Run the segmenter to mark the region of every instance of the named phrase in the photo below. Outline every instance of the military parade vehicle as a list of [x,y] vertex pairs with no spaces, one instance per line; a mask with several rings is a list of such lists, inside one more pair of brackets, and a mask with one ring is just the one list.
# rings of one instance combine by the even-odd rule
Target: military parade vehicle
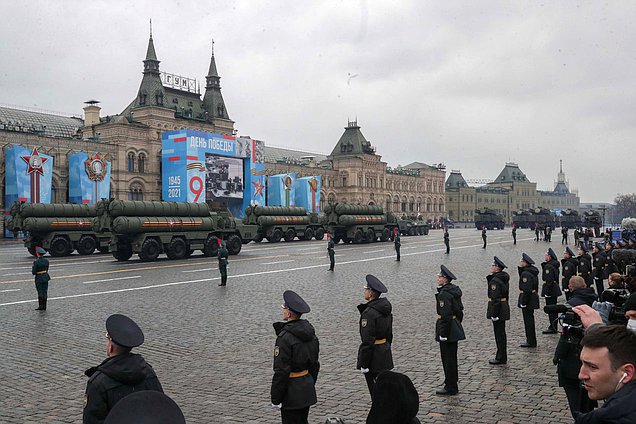
[[530,220],[531,224],[531,229],[537,227],[541,230],[545,230],[548,226],[553,229],[556,228],[556,214],[550,210],[542,207],[537,207],[529,210],[531,214]]
[[561,211],[559,219],[561,227],[564,228],[573,229],[581,227],[582,223],[581,217],[578,211],[573,209],[565,209]]
[[229,254],[234,255],[239,253],[244,242],[248,242],[256,236],[257,229],[256,225],[246,225],[234,218],[226,208],[219,204],[154,201],[104,200],[98,203],[94,229],[99,234],[106,232],[112,233],[109,247],[116,260],[126,261],[135,253],[144,261],[154,261],[163,252],[171,259],[180,259],[188,257],[196,250],[201,250],[205,256],[217,256],[219,239],[225,241]]
[[397,220],[399,230],[401,235],[409,236],[420,235],[428,235],[430,227],[428,223],[424,221],[421,216],[405,216]]
[[317,240],[323,240],[325,233],[324,225],[318,222],[318,214],[313,213],[307,214],[306,209],[302,207],[268,206],[248,206],[245,210],[244,224],[258,225],[258,230],[254,241],[259,242],[266,238],[269,242],[275,243],[283,239],[287,242],[294,240],[297,237],[302,240],[310,240],[314,238]]
[[34,256],[36,246],[42,247],[52,256],[57,257],[70,255],[75,249],[80,255],[91,255],[96,249],[103,253],[108,252],[108,246],[111,235],[107,232],[96,234],[93,230],[94,217],[96,216],[96,206],[73,204],[51,204],[15,202],[10,209],[11,219],[8,223],[8,230],[14,232],[23,232],[27,234],[24,244],[28,251]]
[[534,224],[531,220],[531,214],[530,210],[525,209],[521,209],[512,212],[512,224],[517,228],[533,228]]
[[474,217],[475,225],[477,229],[481,229],[485,227],[489,230],[498,229],[502,229],[505,227],[505,223],[503,215],[490,208],[484,208],[482,209],[475,209],[475,213]]
[[603,226],[603,220],[599,212],[595,210],[588,210],[583,213],[582,226],[588,228],[593,228],[595,237],[601,237],[602,233],[601,231]]
[[378,238],[382,241],[388,241],[391,237],[394,230],[398,229],[397,219],[391,212],[384,213],[382,206],[376,205],[362,205],[342,203],[327,204],[320,216],[320,220],[333,237],[334,243],[338,243],[342,241],[346,243],[367,243],[376,241]]

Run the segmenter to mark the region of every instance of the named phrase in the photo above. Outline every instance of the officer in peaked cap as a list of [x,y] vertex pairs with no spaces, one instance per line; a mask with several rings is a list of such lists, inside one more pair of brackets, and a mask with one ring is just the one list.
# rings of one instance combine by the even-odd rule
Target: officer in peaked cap
[[592,262],[591,258],[588,253],[588,247],[584,241],[579,246],[578,253],[580,254],[577,258],[578,264],[577,271],[578,275],[582,277],[585,282],[587,287],[590,287],[592,283]]
[[592,255],[592,260],[594,268],[592,273],[596,289],[597,296],[600,296],[604,290],[604,272],[606,264],[607,257],[604,244],[600,242],[595,242]]
[[507,267],[504,262],[495,255],[490,270],[491,274],[486,277],[488,286],[488,300],[487,318],[492,321],[497,349],[496,355],[494,359],[488,360],[491,365],[507,364],[507,337],[505,327],[505,322],[510,319],[510,309],[508,300],[509,296],[509,283],[510,277],[508,273],[504,271]]
[[104,423],[107,424],[184,424],[186,423],[183,413],[177,404],[168,396],[160,392],[155,391],[143,390],[144,391],[135,392],[125,397],[112,408]]
[[538,281],[539,270],[534,265],[534,261],[524,252],[518,268],[519,278],[519,287],[520,293],[518,301],[518,307],[522,309],[526,338],[526,342],[519,345],[522,347],[537,347],[534,314],[534,310],[539,308]]
[[562,291],[564,292],[566,297],[566,301],[569,300],[572,295],[568,287],[569,280],[572,276],[577,275],[578,261],[575,254],[569,246],[564,249],[563,257],[561,260],[561,273],[562,277],[561,286]]
[[315,386],[320,368],[319,357],[319,342],[314,328],[308,320],[301,318],[302,314],[310,312],[310,307],[301,296],[290,290],[283,292],[282,317],[284,321],[273,324],[277,337],[274,349],[273,368],[274,372],[271,388],[271,402],[273,407],[280,409],[282,423],[301,424],[307,424],[310,406],[317,402]]
[[385,285],[376,277],[369,274],[366,278],[363,295],[366,302],[357,306],[360,313],[359,330],[361,341],[358,351],[356,368],[363,373],[370,393],[372,396],[376,379],[380,372],[393,369],[392,346],[393,335],[392,330],[392,306],[388,299],[379,296],[388,291]]
[[441,265],[437,278],[436,308],[438,317],[436,323],[436,331],[435,338],[439,343],[445,378],[443,388],[436,391],[437,395],[451,396],[458,394],[458,367],[457,358],[458,340],[465,340],[465,334],[462,325],[463,315],[462,292],[460,288],[451,282],[457,278],[446,266]]
[[[543,283],[541,292],[541,296],[545,298],[546,305],[555,305],[558,298],[562,293],[558,283],[560,272],[560,263],[555,253],[552,248],[549,248],[544,256],[544,262],[541,263],[542,271],[542,277]],[[557,334],[557,324],[558,314],[552,313],[548,314],[549,324],[542,334]]]
[[48,286],[50,279],[48,272],[49,268],[49,261],[42,256],[46,253],[46,250],[38,246],[35,249],[35,253],[36,259],[33,263],[32,268],[32,273],[35,277],[35,285],[38,296],[38,308],[35,310],[45,311],[46,309],[48,294]]
[[163,392],[162,387],[152,367],[144,359],[141,355],[131,353],[131,349],[140,345],[144,342],[144,334],[137,324],[129,317],[119,314],[113,314],[106,321],[107,339],[106,348],[108,358],[99,365],[86,370],[85,375],[89,377],[85,395],[85,404],[83,412],[83,424],[103,423],[110,410],[124,397],[136,391],[149,390]]

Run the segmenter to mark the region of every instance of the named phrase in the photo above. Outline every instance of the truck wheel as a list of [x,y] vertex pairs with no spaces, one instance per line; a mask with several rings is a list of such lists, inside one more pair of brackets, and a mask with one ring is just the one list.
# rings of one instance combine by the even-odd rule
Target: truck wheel
[[385,242],[389,240],[391,236],[391,232],[388,228],[384,228],[380,237],[380,241]]
[[296,234],[294,230],[292,229],[288,229],[285,233],[285,234],[284,238],[285,242],[289,242],[293,241],[296,236]]
[[218,241],[217,237],[213,236],[209,236],[204,243],[204,247],[202,250],[204,256],[207,257],[214,257],[218,255]]
[[375,242],[376,238],[375,231],[372,229],[368,229],[366,233],[366,242],[371,243],[371,242]]
[[304,240],[311,240],[314,236],[314,232],[312,228],[309,227],[305,229],[304,234]]
[[186,251],[185,258],[189,258],[192,254],[193,252],[194,254],[194,249],[189,249]]
[[427,226],[425,227],[424,228],[424,235],[428,235],[429,233],[429,227]]
[[281,230],[277,229],[275,229],[271,237],[268,237],[268,241],[272,243],[278,243],[282,239],[283,235]]
[[321,240],[324,238],[325,232],[323,228],[318,228],[315,230],[314,237],[317,240]]
[[141,260],[145,262],[152,261],[156,260],[159,255],[161,251],[161,247],[158,241],[150,238],[145,240],[138,255]]
[[72,252],[72,248],[68,240],[63,237],[59,236],[55,236],[50,244],[49,252],[51,256],[55,257],[68,256]]
[[416,233],[416,229],[414,227],[410,227],[412,228],[409,228],[408,233],[409,236],[414,236]]
[[92,237],[87,235],[82,235],[77,244],[77,252],[81,255],[89,255],[93,254],[96,248],[97,244],[96,240]]
[[264,238],[262,234],[257,234],[253,241],[256,243],[258,243],[262,242],[263,238]]
[[131,257],[133,253],[132,248],[130,244],[118,244],[117,247],[117,251],[113,252],[113,257],[119,261],[127,261]]
[[183,239],[179,238],[173,238],[166,252],[169,259],[181,259],[185,257],[188,250],[186,244]]
[[98,246],[97,249],[100,253],[108,253],[109,251],[109,250],[108,246]]
[[358,229],[354,234],[354,240],[353,238],[354,243],[359,244],[364,242],[364,236],[362,230]]
[[233,234],[228,237],[228,238],[226,242],[228,253],[231,255],[236,255],[240,252],[242,247],[242,243],[241,238],[237,235]]

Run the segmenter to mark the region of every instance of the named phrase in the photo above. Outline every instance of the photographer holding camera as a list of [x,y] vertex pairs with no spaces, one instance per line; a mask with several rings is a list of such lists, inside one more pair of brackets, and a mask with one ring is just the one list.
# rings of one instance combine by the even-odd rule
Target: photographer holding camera
[[625,285],[626,278],[618,273],[613,273],[609,275],[608,283],[609,287],[599,297],[600,301],[595,301],[592,306],[600,315],[604,323],[626,324],[624,305],[629,295]]
[[565,312],[561,322],[563,330],[554,353],[553,362],[557,367],[559,386],[564,388],[572,416],[576,417],[576,413],[590,411],[597,406],[596,402],[591,401],[578,379],[579,372],[582,364],[580,359],[581,347],[580,342],[584,335],[582,323],[578,316],[571,311],[572,307],[583,305],[591,306],[596,298],[594,289],[586,286],[585,280],[579,276],[572,276],[569,281],[568,286],[571,296],[567,303],[563,305],[546,306],[544,312]]

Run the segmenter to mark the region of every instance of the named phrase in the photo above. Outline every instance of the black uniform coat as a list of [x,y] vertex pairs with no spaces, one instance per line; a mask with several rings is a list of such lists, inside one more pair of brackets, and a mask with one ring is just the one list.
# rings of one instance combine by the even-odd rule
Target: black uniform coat
[[99,424],[103,423],[108,413],[118,401],[127,395],[135,391],[152,390],[163,392],[162,387],[153,369],[144,359],[141,355],[130,353],[126,353],[105,359],[99,366],[88,369],[85,373],[89,378],[86,389],[85,400],[85,406],[83,412],[83,424]]
[[544,283],[542,287],[541,296],[544,297],[558,297],[562,295],[558,282],[559,278],[559,273],[560,265],[558,261],[552,258],[550,261],[542,263],[542,279]]
[[[320,367],[319,358],[319,341],[316,336],[314,328],[307,320],[300,319],[291,321],[274,323],[274,327],[277,337],[275,346],[273,367],[274,373],[271,389],[271,403],[276,405],[282,403],[282,409],[294,410],[311,406],[317,402],[315,387]],[[299,372],[305,370],[310,372],[305,376],[290,378],[290,372]]]
[[618,266],[617,266],[616,262],[613,257],[613,251],[608,252],[610,253],[606,253],[606,259],[603,271],[602,278],[604,279],[608,279],[610,274],[612,273],[619,272]]
[[227,272],[228,258],[229,254],[227,248],[223,247],[219,249],[218,254],[218,263],[220,272],[224,273]]
[[518,307],[524,306],[530,309],[539,309],[538,280],[539,270],[533,265],[529,265],[525,267],[519,267],[518,270],[520,278],[519,281],[519,288],[521,292],[518,301]]
[[594,278],[600,279],[604,279],[604,269],[606,262],[606,257],[605,252],[601,251],[593,254],[593,258],[594,272],[593,271]]
[[510,277],[507,272],[502,271],[497,273],[491,274],[486,277],[488,284],[488,300],[487,319],[498,318],[500,320],[510,320],[509,293],[509,283]]
[[562,281],[561,286],[563,290],[567,290],[570,277],[571,277],[577,274],[578,260],[575,258],[571,258],[567,259],[561,259],[562,269]]
[[578,414],[575,420],[575,424],[601,424],[605,423],[620,424],[633,424],[636,413],[636,381],[631,381],[622,388],[609,397],[600,408],[597,408],[590,412],[582,414]]
[[592,273],[591,275],[592,268],[591,259],[589,255],[586,253],[577,257],[578,261],[578,275],[582,277],[585,281],[587,286],[590,286],[592,282]]
[[[50,281],[50,277],[48,273],[49,266],[49,262],[46,258],[40,257],[33,262],[32,269],[32,273],[35,277],[35,285],[47,283]],[[43,272],[39,275],[38,272]]]
[[439,287],[436,296],[436,306],[438,318],[436,323],[435,340],[442,343],[445,341],[440,341],[440,337],[447,338],[446,342],[455,342],[465,339],[465,334],[461,323],[463,319],[463,305],[461,300],[462,292],[459,287],[451,283],[448,283],[443,286]]
[[[357,359],[357,369],[367,368],[373,373],[378,373],[385,370],[391,370],[394,366],[392,356],[391,347],[393,334],[392,331],[392,304],[385,298],[381,297],[357,306],[360,312],[359,329],[362,344],[359,347]],[[378,344],[373,344],[377,340],[381,340],[386,338],[386,343]]]
[[334,247],[335,249],[335,244],[333,240],[331,239],[329,239],[327,247],[328,254],[331,259],[335,254]]

